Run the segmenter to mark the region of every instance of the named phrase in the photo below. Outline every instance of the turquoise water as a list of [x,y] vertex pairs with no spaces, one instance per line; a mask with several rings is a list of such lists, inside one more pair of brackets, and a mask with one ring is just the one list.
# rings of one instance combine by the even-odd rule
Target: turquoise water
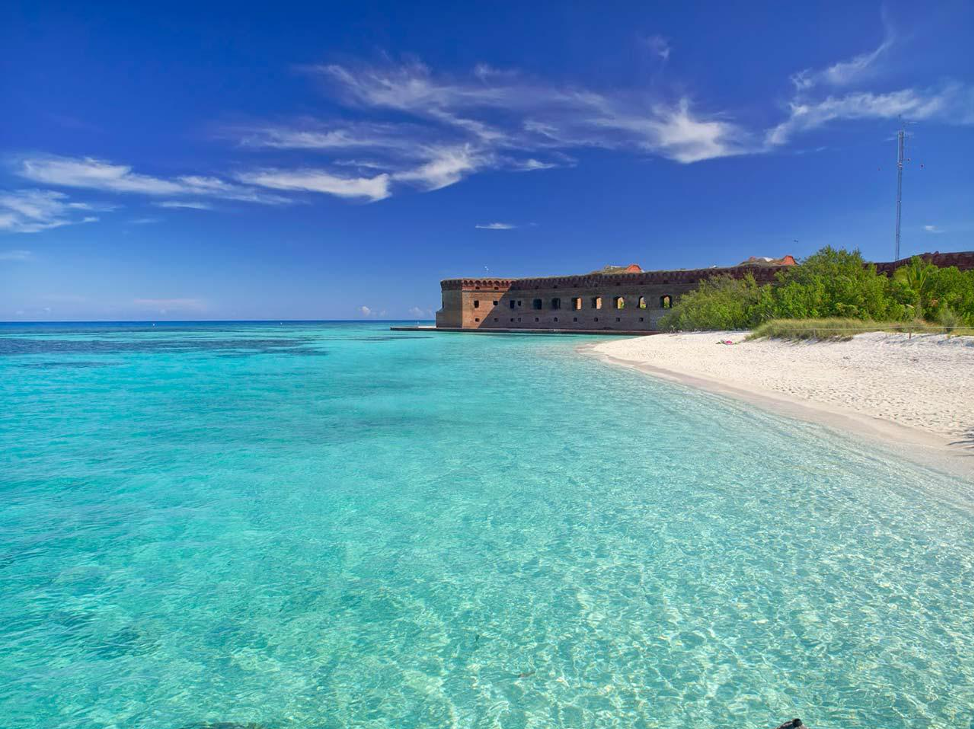
[[172,729],[226,722],[274,727],[770,727],[798,715],[815,728],[970,727],[974,694],[974,523],[969,484],[867,451],[823,429],[604,365],[575,353],[578,338],[397,334],[378,324],[218,325],[0,327],[0,725],[6,729],[139,727]]

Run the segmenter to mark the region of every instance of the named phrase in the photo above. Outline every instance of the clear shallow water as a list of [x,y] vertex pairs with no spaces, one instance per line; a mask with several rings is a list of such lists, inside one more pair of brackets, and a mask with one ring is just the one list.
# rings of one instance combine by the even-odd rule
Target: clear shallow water
[[828,432],[580,357],[573,338],[396,334],[380,324],[0,327],[0,727],[185,727],[223,721],[275,727],[770,727],[797,715],[814,727],[969,727],[974,700],[974,526],[968,484],[868,453]]

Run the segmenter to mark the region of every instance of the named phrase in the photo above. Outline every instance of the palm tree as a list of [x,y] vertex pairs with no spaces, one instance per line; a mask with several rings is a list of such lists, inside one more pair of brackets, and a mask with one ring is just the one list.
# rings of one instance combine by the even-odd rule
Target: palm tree
[[918,318],[922,318],[929,303],[929,297],[934,281],[934,274],[937,270],[936,266],[926,262],[915,255],[908,264],[897,269],[894,275],[894,279],[899,281],[907,287],[914,295],[914,300],[915,313]]

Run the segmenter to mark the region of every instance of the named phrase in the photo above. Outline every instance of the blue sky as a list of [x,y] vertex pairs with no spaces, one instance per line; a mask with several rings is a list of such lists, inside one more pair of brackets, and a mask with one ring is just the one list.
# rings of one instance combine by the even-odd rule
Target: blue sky
[[573,273],[632,261],[651,269],[734,264],[751,255],[806,255],[826,244],[859,248],[872,260],[892,259],[895,186],[895,134],[900,116],[912,121],[904,186],[903,253],[974,249],[974,54],[970,53],[974,3],[635,4],[631,3],[274,3],[56,4],[6,2],[0,13],[0,320],[117,320],[297,318],[427,318],[438,307],[440,278],[482,274],[513,276]]

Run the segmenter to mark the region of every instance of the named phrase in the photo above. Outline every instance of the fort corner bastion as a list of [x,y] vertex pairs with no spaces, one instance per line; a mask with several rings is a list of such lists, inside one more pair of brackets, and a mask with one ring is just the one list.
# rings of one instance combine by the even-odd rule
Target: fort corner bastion
[[[441,280],[442,306],[436,313],[436,329],[447,331],[518,331],[588,333],[650,334],[658,331],[658,322],[681,297],[715,275],[741,278],[750,273],[760,283],[775,283],[779,271],[798,264],[791,255],[777,259],[753,257],[735,266],[685,270],[644,271],[638,265],[612,266],[586,274],[532,278],[477,277]],[[962,270],[974,269],[974,251],[954,253],[923,253],[920,258],[942,267],[955,266]],[[909,262],[909,257],[897,261],[876,263],[877,270],[888,275]]]

